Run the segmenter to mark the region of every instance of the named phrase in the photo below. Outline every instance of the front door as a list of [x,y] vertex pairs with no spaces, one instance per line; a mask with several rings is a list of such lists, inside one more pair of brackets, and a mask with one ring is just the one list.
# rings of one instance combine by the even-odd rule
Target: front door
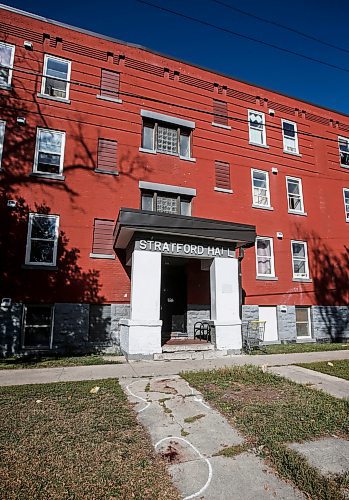
[[168,259],[163,261],[162,266],[161,289],[161,305],[160,318],[163,322],[162,329],[162,344],[171,338],[171,334],[186,334],[187,291],[187,276],[185,263],[182,258],[177,261],[174,259]]

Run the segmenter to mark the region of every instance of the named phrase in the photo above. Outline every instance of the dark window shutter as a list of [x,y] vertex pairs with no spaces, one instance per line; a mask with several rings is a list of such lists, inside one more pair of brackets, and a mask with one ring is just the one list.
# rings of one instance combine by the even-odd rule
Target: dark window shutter
[[119,97],[120,74],[116,72],[102,69],[101,76],[101,85],[100,94],[103,96],[118,99]]
[[97,169],[107,172],[117,173],[117,141],[110,140],[106,139],[98,139],[98,152],[97,165]]
[[215,161],[215,169],[216,187],[222,189],[231,189],[230,172],[230,164],[226,162],[219,161]]
[[94,225],[93,240],[92,253],[97,254],[110,255],[114,255],[113,246],[113,237],[114,221],[110,220],[102,219],[94,219]]
[[228,126],[228,115],[227,104],[226,102],[214,99],[213,101],[213,105],[214,123],[222,125]]

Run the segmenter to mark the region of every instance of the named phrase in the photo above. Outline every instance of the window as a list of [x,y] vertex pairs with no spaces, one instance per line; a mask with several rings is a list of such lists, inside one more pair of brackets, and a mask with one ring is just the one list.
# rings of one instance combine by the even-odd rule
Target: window
[[296,330],[297,338],[307,337],[311,337],[310,311],[310,307],[300,307],[296,306]]
[[308,279],[309,277],[308,258],[307,251],[307,246],[306,242],[298,241],[291,241],[292,260],[293,270],[293,278],[299,278]]
[[251,144],[257,145],[266,146],[266,140],[265,119],[265,113],[257,112],[252,110],[248,110],[249,132],[249,140]]
[[0,87],[9,87],[11,84],[12,76],[12,72],[14,60],[15,46],[2,42],[0,42]]
[[142,191],[142,210],[147,210],[152,211],[191,216],[191,198],[179,194],[173,193],[144,191]]
[[342,166],[349,167],[349,139],[344,137],[339,137],[339,147],[340,159],[340,163]]
[[94,219],[93,235],[92,254],[90,254],[91,257],[108,258],[114,258],[113,241],[114,221],[105,219]]
[[112,174],[118,174],[117,167],[117,141],[106,139],[99,138],[98,143],[97,166],[96,171]]
[[49,305],[27,305],[24,307],[23,328],[23,348],[32,348],[49,349],[52,347],[53,313],[53,306]]
[[65,133],[46,129],[38,129],[37,131],[36,146],[33,171],[36,173],[49,174],[55,174],[59,175],[63,172],[65,137]]
[[298,140],[297,127],[296,123],[285,120],[282,120],[283,147],[284,152],[290,153],[299,154]]
[[213,101],[213,124],[228,128],[228,115],[227,102],[215,99]]
[[31,265],[52,266],[56,266],[58,235],[59,217],[54,215],[47,215],[30,213],[29,216],[28,232],[27,239],[26,258],[25,263]]
[[349,189],[345,188],[343,189],[344,203],[345,213],[346,221],[349,222]]
[[228,162],[216,161],[215,162],[215,181],[216,189],[231,192],[230,167],[230,165]]
[[143,151],[155,152],[178,156],[184,159],[191,159],[191,133],[193,128],[195,128],[195,123],[190,121],[172,117],[158,113],[142,110],[141,115],[143,119],[142,146]]
[[44,74],[41,91],[42,94],[60,99],[69,99],[69,84],[71,68],[71,62],[66,60],[55,57],[49,55],[45,55],[44,64]]
[[256,256],[257,276],[262,277],[275,277],[274,261],[273,244],[273,239],[271,238],[257,237],[256,242]]
[[267,172],[259,170],[252,169],[252,186],[253,202],[253,206],[258,207],[264,207],[270,208],[270,200],[269,181],[269,177]]
[[101,72],[100,96],[101,97],[111,100],[119,101],[119,95],[120,75],[118,72],[102,69]]
[[3,150],[3,146],[5,133],[5,127],[6,125],[5,121],[1,121],[0,119],[0,170],[1,168],[1,163]]
[[288,208],[289,212],[304,213],[303,197],[302,190],[302,183],[301,179],[297,178],[290,177],[286,177],[287,194],[288,200]]

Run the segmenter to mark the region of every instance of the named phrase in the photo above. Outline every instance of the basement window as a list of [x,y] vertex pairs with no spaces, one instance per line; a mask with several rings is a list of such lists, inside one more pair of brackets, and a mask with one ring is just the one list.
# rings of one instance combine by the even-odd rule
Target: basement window
[[297,338],[307,338],[311,337],[311,331],[310,312],[310,308],[308,307],[300,307],[296,306],[296,330]]
[[53,305],[25,305],[24,310],[22,348],[49,349],[53,348],[52,347],[53,317]]
[[10,87],[12,78],[13,66],[14,60],[15,46],[0,41],[0,87]]
[[49,55],[45,55],[44,64],[44,75],[42,81],[41,94],[58,99],[68,100],[69,98],[70,77],[71,69],[71,61],[66,60]]

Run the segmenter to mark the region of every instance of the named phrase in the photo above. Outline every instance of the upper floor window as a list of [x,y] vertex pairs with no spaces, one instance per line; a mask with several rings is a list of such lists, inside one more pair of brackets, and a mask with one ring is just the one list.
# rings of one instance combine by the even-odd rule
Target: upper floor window
[[56,266],[58,238],[59,216],[31,213],[29,216],[26,253],[25,263],[31,265]]
[[297,127],[296,123],[286,120],[282,120],[283,147],[284,151],[288,153],[299,154],[298,140]]
[[232,192],[231,186],[230,169],[230,163],[216,160],[215,163],[215,190],[227,192]]
[[11,85],[12,76],[12,72],[14,60],[15,46],[2,42],[0,42],[0,87],[7,87]]
[[252,188],[253,202],[253,206],[258,207],[266,208],[270,208],[270,199],[269,180],[269,176],[267,172],[260,170],[252,169]]
[[273,238],[257,237],[256,242],[256,267],[258,277],[275,277],[274,261],[273,242]]
[[289,212],[300,213],[304,213],[303,195],[302,190],[302,183],[301,179],[297,178],[290,177],[286,177],[287,194],[288,200],[288,208]]
[[38,129],[37,131],[36,146],[33,171],[37,173],[50,174],[54,174],[61,175],[63,170],[64,156],[65,136],[65,132],[56,131],[45,129]]
[[108,100],[117,102],[121,102],[119,98],[120,76],[119,72],[111,71],[106,69],[102,69],[101,72],[100,91],[100,95],[96,97]]
[[340,164],[345,167],[349,167],[349,139],[344,137],[340,137],[338,138],[339,142]]
[[69,99],[69,93],[71,65],[70,61],[59,58],[49,55],[45,55],[44,64],[44,68],[41,92],[42,94],[60,99]]
[[344,188],[343,190],[344,202],[345,213],[346,221],[349,222],[349,190],[348,188]]
[[5,130],[6,122],[0,120],[0,170],[1,168],[2,157],[4,138],[5,134]]
[[167,213],[191,216],[191,203],[192,199],[196,194],[196,190],[191,188],[161,184],[158,184],[144,181],[140,181],[139,186],[142,192],[141,199],[141,206],[142,210],[146,210]]
[[89,257],[106,258],[114,258],[113,241],[113,230],[115,225],[113,220],[103,219],[94,219],[93,235],[92,252]]
[[192,130],[195,126],[194,122],[168,116],[157,113],[142,110],[141,114],[143,118],[142,150],[157,153],[155,152],[179,156],[184,159],[191,159],[191,140]]
[[248,110],[249,132],[249,139],[250,143],[255,145],[266,146],[266,141],[265,118],[265,114],[263,113],[251,110]]
[[308,257],[307,250],[307,243],[300,241],[291,241],[292,262],[293,268],[293,278],[299,278],[308,279],[309,277]]
[[215,99],[213,101],[213,120],[212,124],[223,128],[227,128],[229,129],[232,128],[228,126],[228,113],[227,102]]
[[98,138],[97,164],[97,168],[95,170],[98,172],[113,174],[118,175],[117,166],[117,141],[108,139]]

